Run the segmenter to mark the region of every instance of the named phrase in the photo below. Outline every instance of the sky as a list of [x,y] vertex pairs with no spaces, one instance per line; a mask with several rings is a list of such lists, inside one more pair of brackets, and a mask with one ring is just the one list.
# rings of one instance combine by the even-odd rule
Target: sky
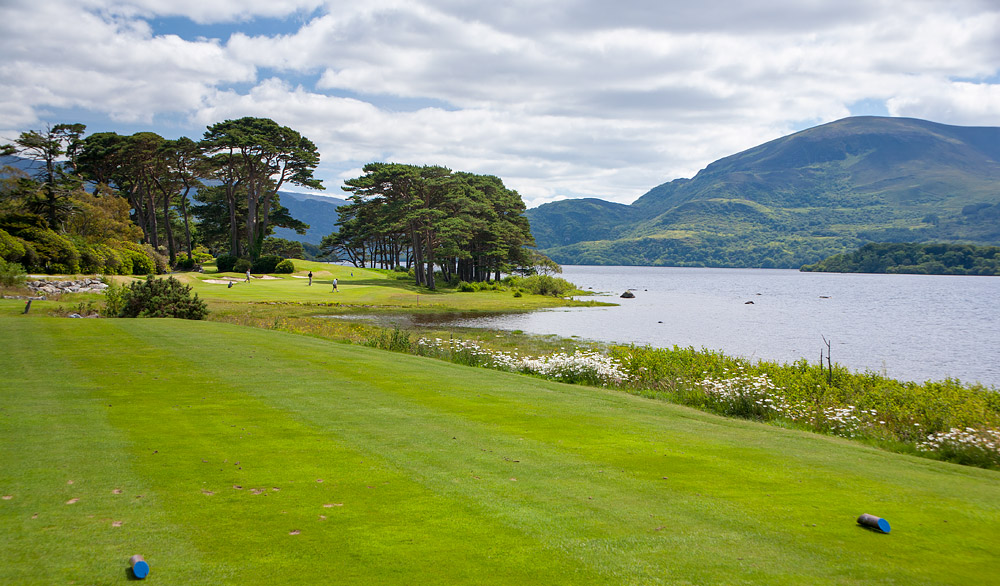
[[903,116],[965,126],[1000,126],[1000,0],[649,0],[500,0],[0,0],[0,140],[7,143],[24,130],[80,121],[92,132],[156,132],[167,138],[201,138],[210,124],[246,116],[266,117],[298,131],[318,145],[322,160],[316,173],[332,196],[343,196],[340,186],[372,160],[438,166],[499,177],[532,207],[565,198],[594,197],[628,204],[656,185],[695,174],[714,160],[800,130],[853,115]]

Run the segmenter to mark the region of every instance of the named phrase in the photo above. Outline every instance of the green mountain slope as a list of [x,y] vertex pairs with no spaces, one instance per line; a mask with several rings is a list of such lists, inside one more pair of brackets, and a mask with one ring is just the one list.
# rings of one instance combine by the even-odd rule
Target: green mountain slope
[[323,237],[337,231],[336,222],[339,216],[336,208],[347,203],[344,199],[332,197],[280,191],[282,205],[289,209],[290,214],[295,218],[309,225],[309,229],[303,235],[297,234],[293,230],[285,228],[275,228],[275,236],[290,240],[319,245]]
[[852,117],[806,130],[716,161],[690,179],[679,179],[656,187],[629,206],[603,207],[615,213],[595,213],[599,200],[560,201],[527,211],[540,249],[560,263],[695,266],[795,267],[856,248],[867,242],[942,241],[1000,245],[1000,128],[955,127],[921,120],[898,118]]

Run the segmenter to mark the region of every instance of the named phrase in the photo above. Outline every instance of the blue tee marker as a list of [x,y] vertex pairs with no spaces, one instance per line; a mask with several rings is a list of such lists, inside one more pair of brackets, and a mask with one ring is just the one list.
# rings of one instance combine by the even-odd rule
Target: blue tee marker
[[857,518],[858,524],[874,529],[887,534],[890,532],[890,524],[884,519],[868,514],[863,514]]
[[131,557],[129,561],[134,576],[139,579],[143,579],[147,577],[150,569],[148,564],[141,555],[136,554]]

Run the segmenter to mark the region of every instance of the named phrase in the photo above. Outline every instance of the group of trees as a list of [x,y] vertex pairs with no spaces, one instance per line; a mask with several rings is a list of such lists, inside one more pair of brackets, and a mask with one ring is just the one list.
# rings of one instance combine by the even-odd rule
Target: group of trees
[[210,125],[200,142],[184,137],[171,141],[149,131],[128,136],[106,131],[84,137],[84,124],[61,124],[42,130],[27,131],[0,150],[2,155],[15,155],[32,163],[28,171],[6,166],[0,176],[0,258],[19,261],[34,270],[54,272],[84,271],[143,274],[176,262],[181,253],[192,263],[198,243],[215,251],[256,260],[265,249],[265,239],[277,225],[303,232],[308,226],[292,218],[279,201],[278,190],[289,183],[321,190],[324,186],[311,175],[319,162],[318,149],[308,138],[269,119],[248,117]]
[[961,275],[1000,275],[1000,247],[941,243],[869,243],[850,253],[834,255],[817,263],[801,267],[801,271],[860,273],[895,273]]
[[435,272],[439,269],[445,280],[482,281],[500,278],[500,273],[532,265],[535,257],[524,247],[534,245],[527,219],[524,215],[525,204],[517,192],[506,188],[498,177],[453,171],[439,166],[419,166],[391,163],[370,163],[363,168],[363,175],[346,181],[343,189],[351,193],[350,203],[339,208],[338,232],[324,238],[320,250],[344,256],[356,266],[391,268],[402,266],[413,270],[417,283],[435,289]]
[[152,247],[139,244],[141,233],[129,217],[129,205],[104,185],[88,191],[77,169],[84,124],[60,124],[42,131],[23,132],[13,144],[0,147],[0,154],[9,155],[17,154],[32,163],[28,171],[6,166],[0,174],[0,259],[34,270],[54,273],[101,272],[116,274],[145,274],[156,270],[158,258]]
[[[210,125],[200,142],[184,137],[172,141],[149,131],[124,136],[111,131],[86,135],[83,124],[62,124],[39,131],[26,131],[0,152],[31,161],[29,173],[7,166],[0,176],[0,259],[22,263],[31,270],[70,273],[144,274],[192,264],[199,245],[232,263],[243,258],[254,267],[262,257],[303,255],[302,245],[268,237],[276,226],[304,233],[308,226],[292,217],[279,201],[279,189],[291,185],[323,190],[321,182],[312,176],[320,160],[316,146],[304,136],[269,119],[248,117]],[[351,203],[339,208],[338,232],[325,237],[319,252],[348,260],[359,266],[412,269],[417,283],[435,289],[437,271],[449,282],[499,280],[502,272],[528,271],[552,262],[525,247],[534,245],[522,197],[494,176],[457,172],[438,166],[373,163],[366,165],[361,176],[344,182]]]

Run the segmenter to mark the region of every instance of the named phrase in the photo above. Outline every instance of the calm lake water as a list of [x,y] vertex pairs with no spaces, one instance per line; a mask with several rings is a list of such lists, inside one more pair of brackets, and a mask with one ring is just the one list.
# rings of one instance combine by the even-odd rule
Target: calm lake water
[[[622,304],[616,307],[577,308],[455,320],[452,325],[493,328],[662,347],[677,345],[720,350],[731,355],[788,362],[803,358],[817,362],[825,339],[832,341],[832,360],[857,371],[870,370],[903,380],[925,381],[952,377],[1000,388],[1000,277],[802,273],[794,270],[565,266],[563,277],[583,288],[606,293],[592,298]],[[632,289],[636,299],[618,299],[625,289]]]

